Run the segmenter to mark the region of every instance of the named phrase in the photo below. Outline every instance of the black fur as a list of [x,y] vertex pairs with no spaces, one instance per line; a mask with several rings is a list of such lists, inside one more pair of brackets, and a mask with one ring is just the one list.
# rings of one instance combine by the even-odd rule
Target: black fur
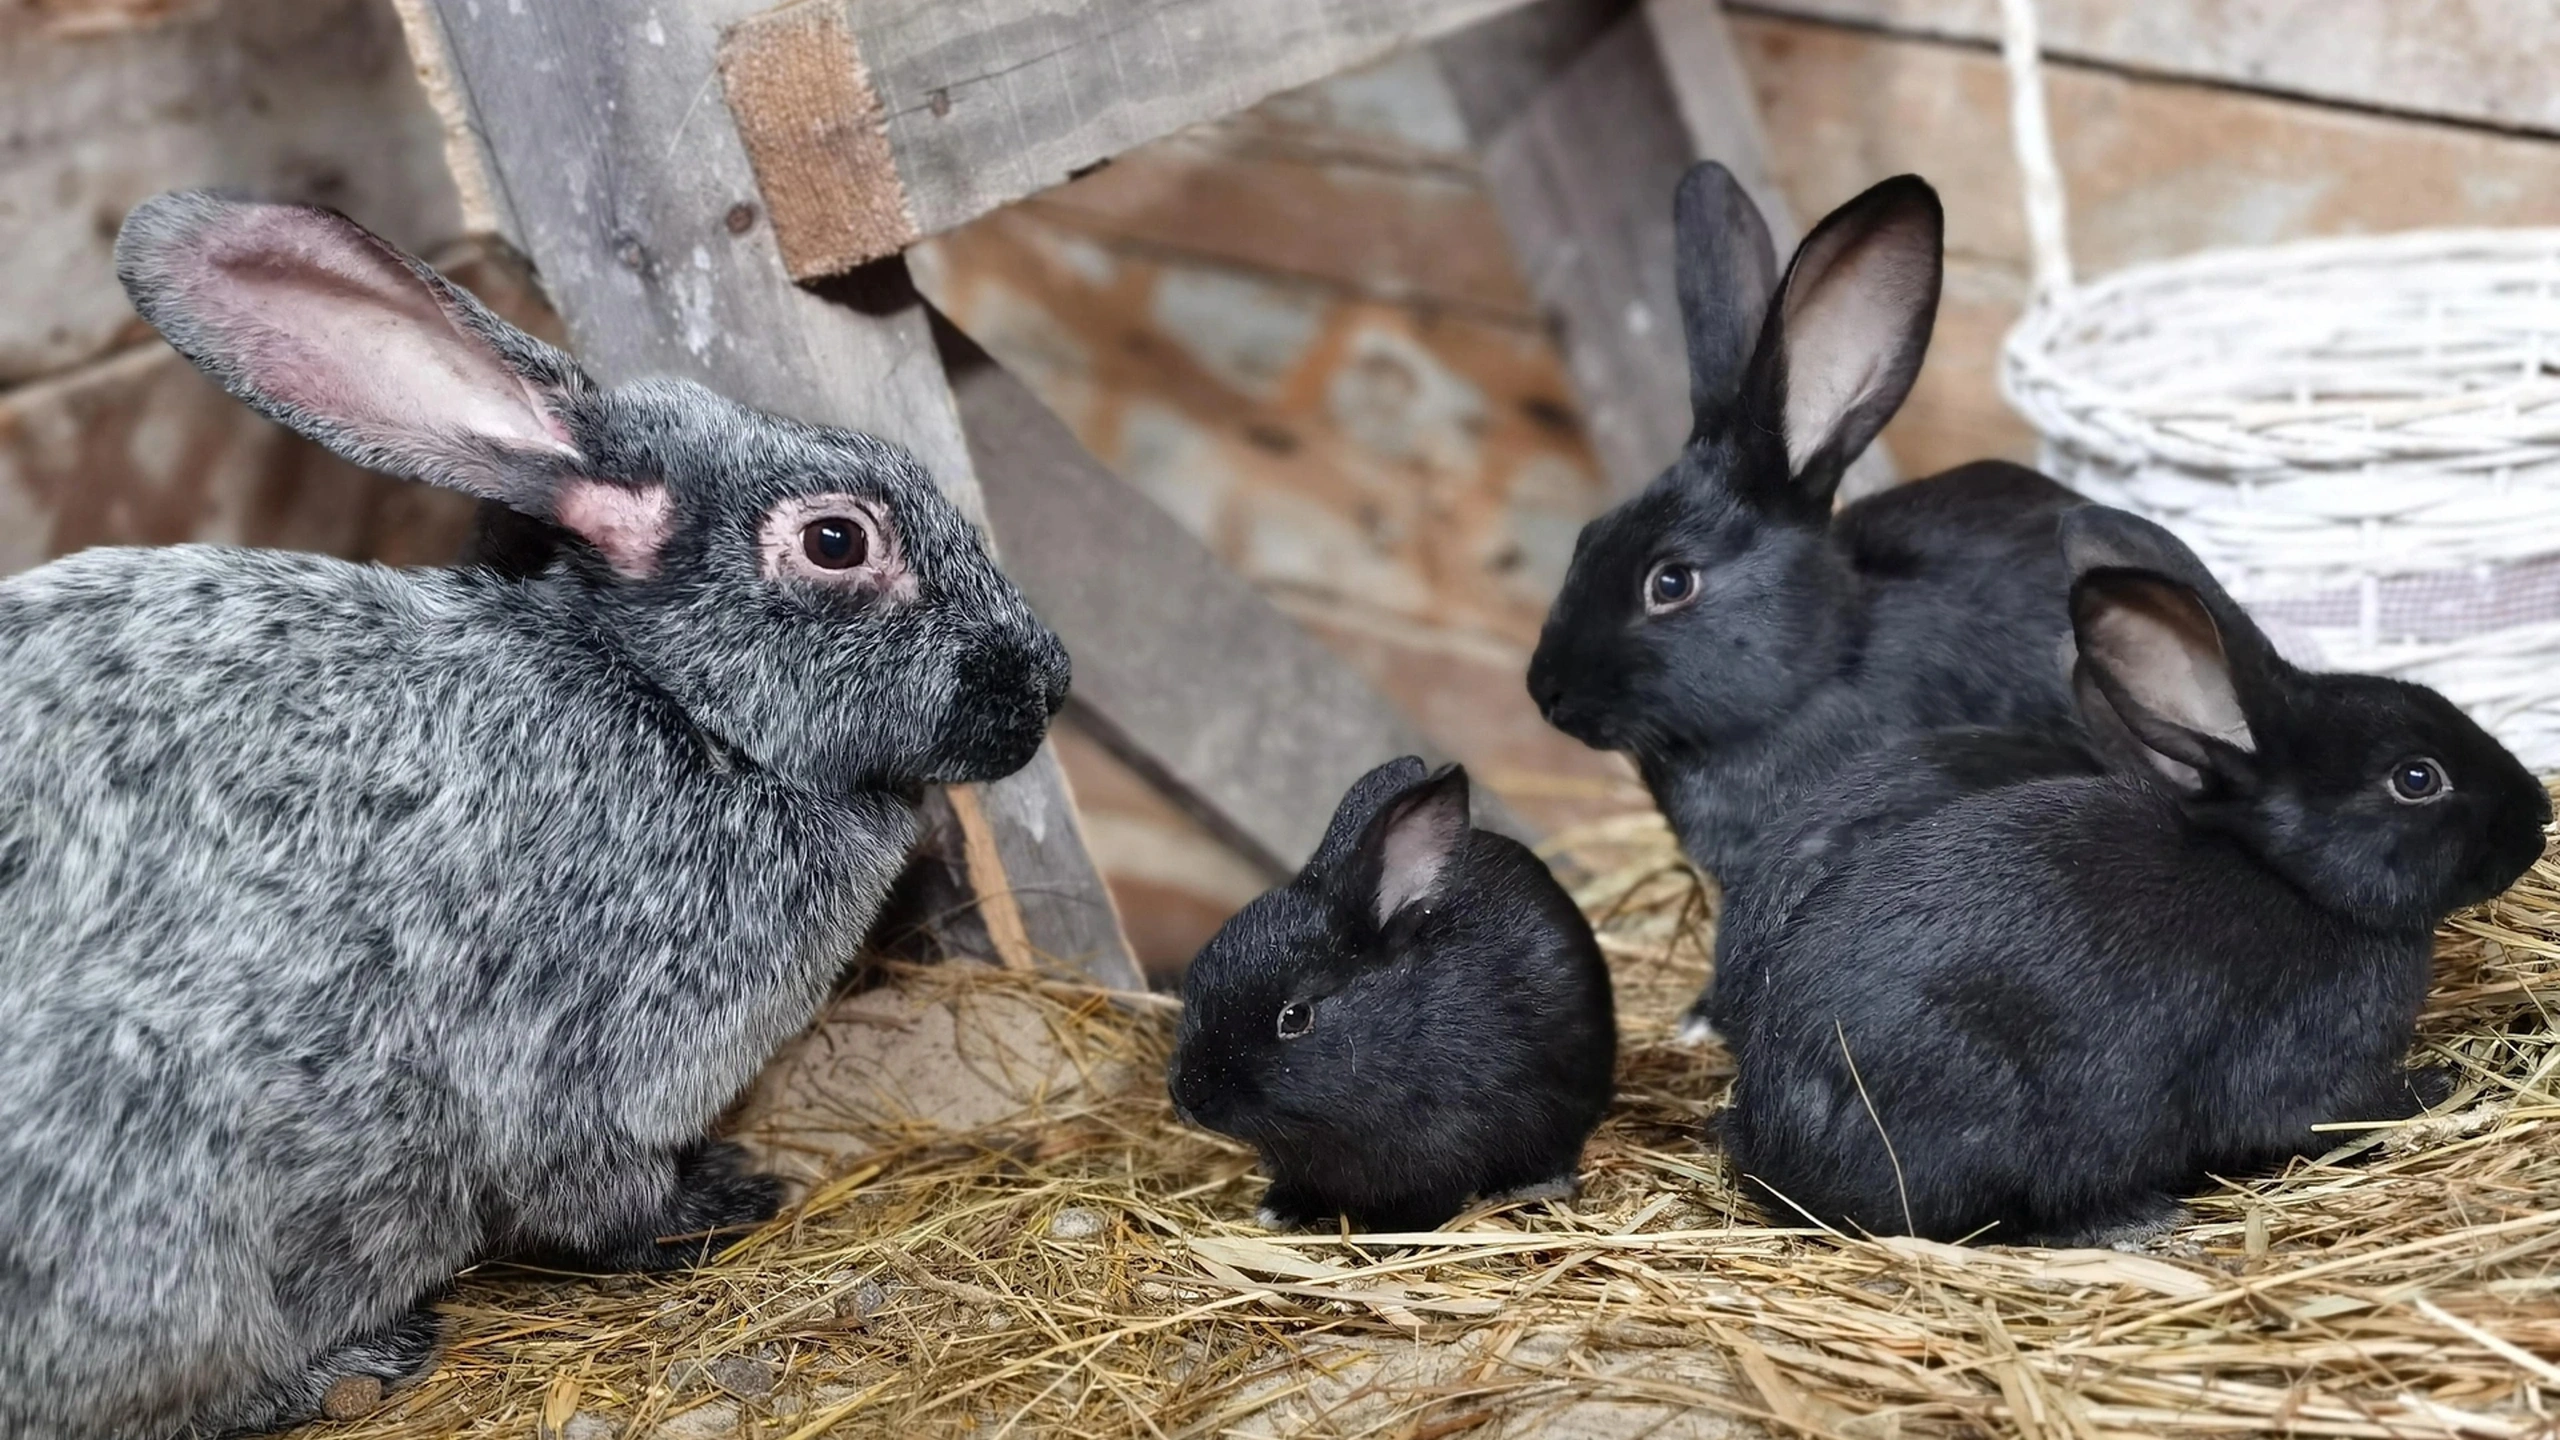
[[1703,1021],[1738,1056],[1749,1028],[1749,1008],[1766,978],[1758,959],[1777,938],[1770,932],[1787,921],[1817,883],[1867,844],[1964,797],[2046,776],[2096,776],[2105,772],[2088,746],[2062,738],[1975,726],[1929,732],[1862,759],[1817,793],[1819,799],[1776,820],[1753,883],[1731,899],[1716,924],[1714,982],[1691,1010],[1690,1022]]
[[[1411,756],[1374,769],[1346,794],[1322,846],[1299,877],[1253,901],[1217,934],[1190,967],[1170,1091],[1187,1120],[1255,1143],[1273,1180],[1264,1205],[1266,1223],[1297,1227],[1340,1213],[1376,1233],[1429,1229],[1454,1215],[1469,1197],[1533,1189],[1569,1191],[1582,1146],[1611,1096],[1615,1035],[1609,976],[1589,926],[1544,865],[1516,841],[1466,826],[1467,779],[1455,766],[1432,776]],[[1279,1036],[1281,1012],[1292,1003],[1312,1006],[1312,1027],[1293,1040]]]
[[[2077,737],[2062,660],[2068,629],[2054,524],[2080,498],[2038,473],[1998,461],[1970,465],[1831,511],[1838,478],[1903,399],[1927,346],[1939,281],[1941,217],[1935,194],[1915,176],[1887,180],[1840,208],[1807,237],[1773,296],[1766,229],[1728,172],[1709,162],[1692,170],[1679,191],[1680,285],[1693,374],[1694,435],[1675,463],[1642,492],[1586,526],[1529,668],[1529,689],[1552,724],[1592,746],[1630,752],[1691,857],[1731,885],[1745,882],[1769,819],[1863,752],[1925,730],[1973,723]],[[1667,613],[1648,613],[1646,589],[1665,563],[1695,570],[1695,600]]]
[[[2379,677],[2303,673],[2286,664],[2183,546],[2148,521],[2092,506],[2062,523],[2092,732],[2102,736],[2103,773],[2033,737],[2019,739],[2014,783],[1984,785],[1997,765],[1997,737],[1933,737],[1865,760],[1808,804],[1788,837],[1803,870],[1738,893],[1726,922],[1731,974],[1751,977],[1720,1000],[1741,1044],[1726,1145],[1776,1217],[1942,1238],[2078,1242],[2160,1218],[2209,1175],[2244,1173],[2329,1144],[2310,1128],[2322,1122],[2406,1117],[2444,1087],[2401,1068],[2431,973],[2431,930],[2450,910],[2494,896],[2540,856],[2550,811],[2543,787],[2494,740],[2432,690]],[[2413,756],[2432,759],[2449,783],[2435,799],[2403,801],[2390,778]],[[1856,843],[1826,850],[1821,836],[1851,831]]]

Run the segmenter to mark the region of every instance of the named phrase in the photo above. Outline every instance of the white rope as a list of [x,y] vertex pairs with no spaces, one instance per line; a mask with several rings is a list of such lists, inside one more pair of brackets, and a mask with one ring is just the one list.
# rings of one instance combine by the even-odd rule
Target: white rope
[[2072,288],[2072,268],[2067,244],[2065,199],[2048,122],[2040,64],[2040,47],[2035,0],[2002,0],[2002,50],[2009,82],[2013,147],[2022,177],[2025,215],[2034,268],[2034,291],[2037,299],[2062,296]]
[[2339,667],[2405,676],[2445,691],[2539,771],[2560,771],[2560,229],[2429,231],[2206,252],[2073,285],[2065,239],[2065,207],[2044,112],[2033,0],[2003,0],[2013,128],[2036,272],[2034,298],[2004,344],[2000,387],[2043,436],[2045,468],[2089,497],[2152,517],[2184,538],[2286,647]]

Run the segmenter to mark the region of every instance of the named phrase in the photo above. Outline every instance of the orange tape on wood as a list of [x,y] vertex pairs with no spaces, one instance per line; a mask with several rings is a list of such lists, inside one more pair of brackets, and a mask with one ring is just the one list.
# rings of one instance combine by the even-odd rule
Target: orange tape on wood
[[723,37],[718,61],[727,103],[748,154],[787,269],[798,280],[820,279],[899,252],[920,237],[890,148],[882,103],[874,91],[841,0],[800,0],[736,24]]

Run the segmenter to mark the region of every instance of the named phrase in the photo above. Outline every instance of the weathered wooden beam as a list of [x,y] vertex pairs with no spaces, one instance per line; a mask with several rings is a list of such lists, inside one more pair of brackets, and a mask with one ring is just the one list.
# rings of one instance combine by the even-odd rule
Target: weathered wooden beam
[[[1771,172],[1747,90],[1716,10],[1691,5],[1674,14],[1631,0],[1542,0],[1439,42],[1436,55],[1477,144],[1486,177],[1533,293],[1551,318],[1604,472],[1622,492],[1643,486],[1678,453],[1690,430],[1687,364],[1676,299],[1671,197],[1683,172],[1700,157],[1721,160],[1745,181],[1783,247],[1796,233]],[[1890,460],[1873,446],[1842,487],[1854,495],[1891,481]]]
[[1771,154],[1753,93],[1720,6],[1695,0],[1641,0],[1641,7],[1695,158],[1722,162],[1758,206],[1781,253],[1794,245],[1801,235],[1788,200],[1775,176]]
[[[1643,13],[1697,158],[1722,162],[1758,205],[1783,256],[1802,233],[1778,181],[1761,118],[1721,6],[1702,0],[1642,0]],[[1902,473],[1886,443],[1878,440],[1853,461],[1837,490],[1841,503],[1851,502],[1894,484]]]
[[1531,289],[1552,321],[1603,470],[1620,491],[1643,485],[1677,454],[1690,428],[1685,356],[1674,295],[1670,196],[1692,158],[1690,141],[1640,13],[1628,0],[1545,0],[1440,43],[1441,66],[1475,140],[1490,189]]
[[0,225],[7,237],[6,264],[0,264],[0,387],[55,374],[136,343],[135,316],[111,262],[117,223],[127,208],[158,190],[209,185],[240,188],[272,199],[316,201],[344,208],[395,243],[420,252],[454,238],[453,198],[437,164],[433,128],[415,105],[398,27],[374,0],[237,0],[215,5],[0,4]]
[[[1077,656],[1073,703],[1103,742],[1276,880],[1304,864],[1348,784],[1372,766],[1400,754],[1438,755],[1392,707],[1348,667],[1220,562],[1174,519],[1092,457],[1030,390],[955,331],[946,331],[946,361],[994,528],[1021,541],[1009,551],[1008,570]],[[1528,838],[1519,820],[1479,788],[1477,823]]]
[[[767,11],[736,14],[722,51],[722,76],[791,274],[803,279],[839,273],[1072,177],[1137,145],[1444,33],[1520,3],[1516,0],[1013,0],[796,0]],[[723,0],[692,0],[685,23],[741,8]]]
[[[2560,133],[2560,90],[2550,80],[2560,69],[2560,28],[2549,23],[2551,11],[2532,0],[2144,0],[2039,0],[2039,29],[2049,54],[2120,68],[2384,111],[2545,133]],[[1747,0],[1736,11],[1842,22],[1912,37],[1996,45],[2000,31],[2000,0]],[[1716,0],[1676,0],[1684,9],[1715,9]]]
[[[410,0],[403,6],[431,94],[446,106],[456,159],[488,170],[462,183],[483,216],[510,224],[565,323],[579,360],[608,383],[652,375],[692,378],[766,411],[873,432],[908,446],[964,512],[983,522],[983,506],[924,309],[898,261],[820,294],[791,283],[763,214],[745,151],[717,95],[716,56],[723,22],[744,18],[745,4],[564,0],[522,6],[470,0]],[[956,799],[973,890],[1002,959],[1025,964],[1036,954],[1078,964],[1108,984],[1140,983],[1105,887],[1084,850],[1072,797],[1047,748],[1021,773]]]

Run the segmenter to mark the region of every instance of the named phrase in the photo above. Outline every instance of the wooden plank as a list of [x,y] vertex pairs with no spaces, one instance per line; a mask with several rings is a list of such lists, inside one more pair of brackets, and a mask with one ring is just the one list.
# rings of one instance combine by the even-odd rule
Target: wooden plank
[[[1015,545],[1008,568],[1040,613],[1061,631],[1078,660],[1073,705],[1092,733],[1276,881],[1305,863],[1348,784],[1377,763],[1404,753],[1441,758],[1399,714],[1344,664],[1220,563],[1175,520],[1096,461],[1026,386],[953,331],[946,360],[994,525],[1000,534],[1040,539]],[[1522,823],[1479,787],[1477,823],[1527,837]]]
[[[1439,43],[1442,70],[1477,141],[1485,175],[1532,291],[1552,319],[1604,471],[1622,493],[1643,486],[1678,454],[1691,429],[1686,355],[1675,294],[1671,198],[1681,176],[1697,158],[1717,158],[1751,181],[1782,245],[1794,231],[1769,169],[1740,72],[1716,13],[1674,15],[1667,26],[1631,0],[1544,0]],[[1878,448],[1843,489],[1863,491],[1891,473]]]
[[[1452,30],[1519,3],[1511,0],[1123,0],[1108,4],[1050,0],[803,0],[760,14],[737,13],[733,0],[694,0],[687,25],[717,14],[736,22],[729,91],[783,232],[783,253],[800,278],[836,273],[1061,182],[1135,146]],[[811,193],[811,178],[832,172],[851,180]]]
[[1275,119],[1269,105],[1230,120],[1203,125],[1128,153],[1094,175],[1021,202],[1015,210],[1165,256],[1313,281],[1344,293],[1513,324],[1534,321],[1537,312],[1470,155],[1395,146]]
[[[1760,209],[1782,256],[1802,235],[1792,206],[1777,180],[1760,111],[1721,7],[1692,0],[1642,0],[1645,16],[1697,158],[1717,160],[1731,170]],[[1845,505],[1894,484],[1901,473],[1888,442],[1880,439],[1854,460],[1839,485],[1838,500]]]
[[1677,455],[1689,431],[1687,367],[1674,294],[1670,197],[1692,158],[1690,141],[1642,15],[1624,0],[1547,0],[1441,43],[1442,68],[1477,141],[1485,176],[1532,292],[1552,319],[1602,469],[1621,492],[1641,487]]
[[[427,0],[407,6],[412,23],[435,27],[415,46],[422,63],[452,66],[428,91],[467,111],[465,162],[485,154],[487,177],[564,321],[580,360],[608,384],[654,375],[695,379],[752,406],[804,420],[860,428],[907,445],[965,513],[983,521],[983,508],[923,306],[898,263],[820,295],[792,284],[783,269],[738,135],[718,101],[714,59],[723,23],[745,17],[745,4],[654,5],[644,0],[548,0],[540,5]],[[1139,983],[1101,880],[1084,853],[1064,777],[1046,748],[1028,769],[975,795],[987,832],[970,836],[975,857],[997,856],[1003,874],[971,873],[975,893],[1010,897],[1030,949],[1078,963],[1109,984]]]
[[1758,107],[1720,7],[1687,0],[1642,0],[1644,15],[1696,158],[1724,163],[1759,208],[1782,255],[1801,237],[1792,207],[1775,176]]
[[[2560,29],[2546,0],[2148,0],[2038,0],[2043,43],[2052,55],[2182,78],[2510,129],[2560,134],[2560,90],[2549,78],[2560,69]],[[1903,35],[1997,44],[1999,0],[1749,0],[1735,10],[1852,23]],[[1683,9],[1712,9],[1715,0],[1675,0]]]
[[111,252],[120,219],[131,205],[164,189],[213,185],[344,208],[396,242],[419,252],[455,238],[454,197],[438,161],[434,127],[417,96],[397,25],[375,0],[228,0],[206,5],[78,6],[0,4],[0,222],[7,234],[7,262],[0,265],[0,386],[55,373],[150,337],[116,280]]

